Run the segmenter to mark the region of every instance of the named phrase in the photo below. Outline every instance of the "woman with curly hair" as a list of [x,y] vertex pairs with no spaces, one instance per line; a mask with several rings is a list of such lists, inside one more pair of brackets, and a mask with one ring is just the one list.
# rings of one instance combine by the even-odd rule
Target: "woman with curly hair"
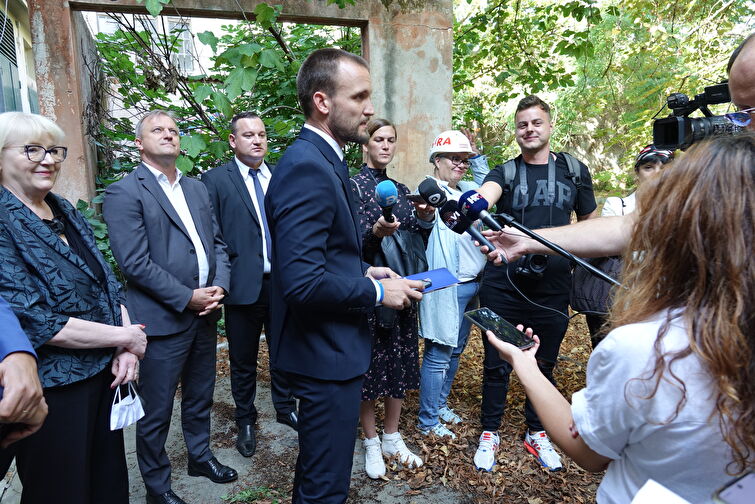
[[587,365],[587,387],[573,395],[571,404],[539,373],[534,356],[538,345],[524,352],[489,335],[489,340],[512,365],[551,437],[579,465],[591,471],[607,470],[597,494],[598,503],[628,503],[650,477],[692,503],[710,502],[714,491],[736,475],[755,468],[755,263],[751,260],[755,245],[755,135],[721,136],[698,145],[638,191],[638,218],[624,259],[623,286],[616,295],[610,319],[611,331],[592,354]]

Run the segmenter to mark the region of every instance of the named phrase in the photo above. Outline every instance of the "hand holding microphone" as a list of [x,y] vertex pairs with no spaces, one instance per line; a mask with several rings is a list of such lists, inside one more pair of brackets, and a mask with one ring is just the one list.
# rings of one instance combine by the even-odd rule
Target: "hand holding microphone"
[[459,234],[466,232],[476,241],[482,245],[488,247],[488,250],[494,250],[495,248],[480,232],[479,230],[472,225],[472,221],[460,211],[459,204],[455,201],[449,199],[440,210],[441,219],[446,226],[453,231]]
[[487,227],[496,231],[503,231],[502,227],[492,216],[488,211],[489,205],[488,201],[480,194],[476,190],[471,190],[464,193],[459,199],[459,209],[470,221],[474,221],[480,219]]
[[377,184],[375,191],[375,196],[380,207],[382,208],[383,216],[386,222],[393,223],[395,219],[392,213],[392,209],[398,200],[398,191],[396,186],[391,180],[385,180]]

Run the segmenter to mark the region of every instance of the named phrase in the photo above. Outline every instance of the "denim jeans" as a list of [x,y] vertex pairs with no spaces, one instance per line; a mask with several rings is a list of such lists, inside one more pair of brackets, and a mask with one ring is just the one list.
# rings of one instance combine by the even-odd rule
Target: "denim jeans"
[[456,347],[443,345],[425,338],[423,358],[420,374],[419,421],[418,427],[423,430],[427,430],[439,423],[439,409],[446,406],[448,397],[459,363],[459,359],[466,346],[471,323],[464,317],[464,313],[470,305],[474,305],[475,297],[480,283],[472,281],[457,285],[457,297],[459,305],[460,328]]

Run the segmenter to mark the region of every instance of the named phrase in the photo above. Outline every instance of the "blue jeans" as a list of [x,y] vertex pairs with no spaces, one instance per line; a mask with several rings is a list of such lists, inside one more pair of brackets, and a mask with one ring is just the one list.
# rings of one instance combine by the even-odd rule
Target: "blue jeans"
[[460,326],[456,347],[443,345],[425,338],[423,358],[420,373],[419,421],[418,427],[423,430],[427,430],[439,423],[439,409],[447,406],[447,400],[459,363],[459,359],[466,345],[471,324],[464,316],[464,312],[472,305],[479,287],[479,283],[474,281],[457,285],[457,299],[459,304]]

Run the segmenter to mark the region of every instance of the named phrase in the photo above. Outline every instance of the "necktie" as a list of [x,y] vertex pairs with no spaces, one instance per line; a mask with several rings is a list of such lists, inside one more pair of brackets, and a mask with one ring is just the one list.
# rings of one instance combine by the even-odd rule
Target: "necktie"
[[253,179],[256,197],[262,221],[261,224],[264,230],[265,235],[267,256],[268,260],[272,260],[271,253],[271,238],[266,217],[264,201],[265,196],[258,177],[259,170],[251,169],[248,172]]

